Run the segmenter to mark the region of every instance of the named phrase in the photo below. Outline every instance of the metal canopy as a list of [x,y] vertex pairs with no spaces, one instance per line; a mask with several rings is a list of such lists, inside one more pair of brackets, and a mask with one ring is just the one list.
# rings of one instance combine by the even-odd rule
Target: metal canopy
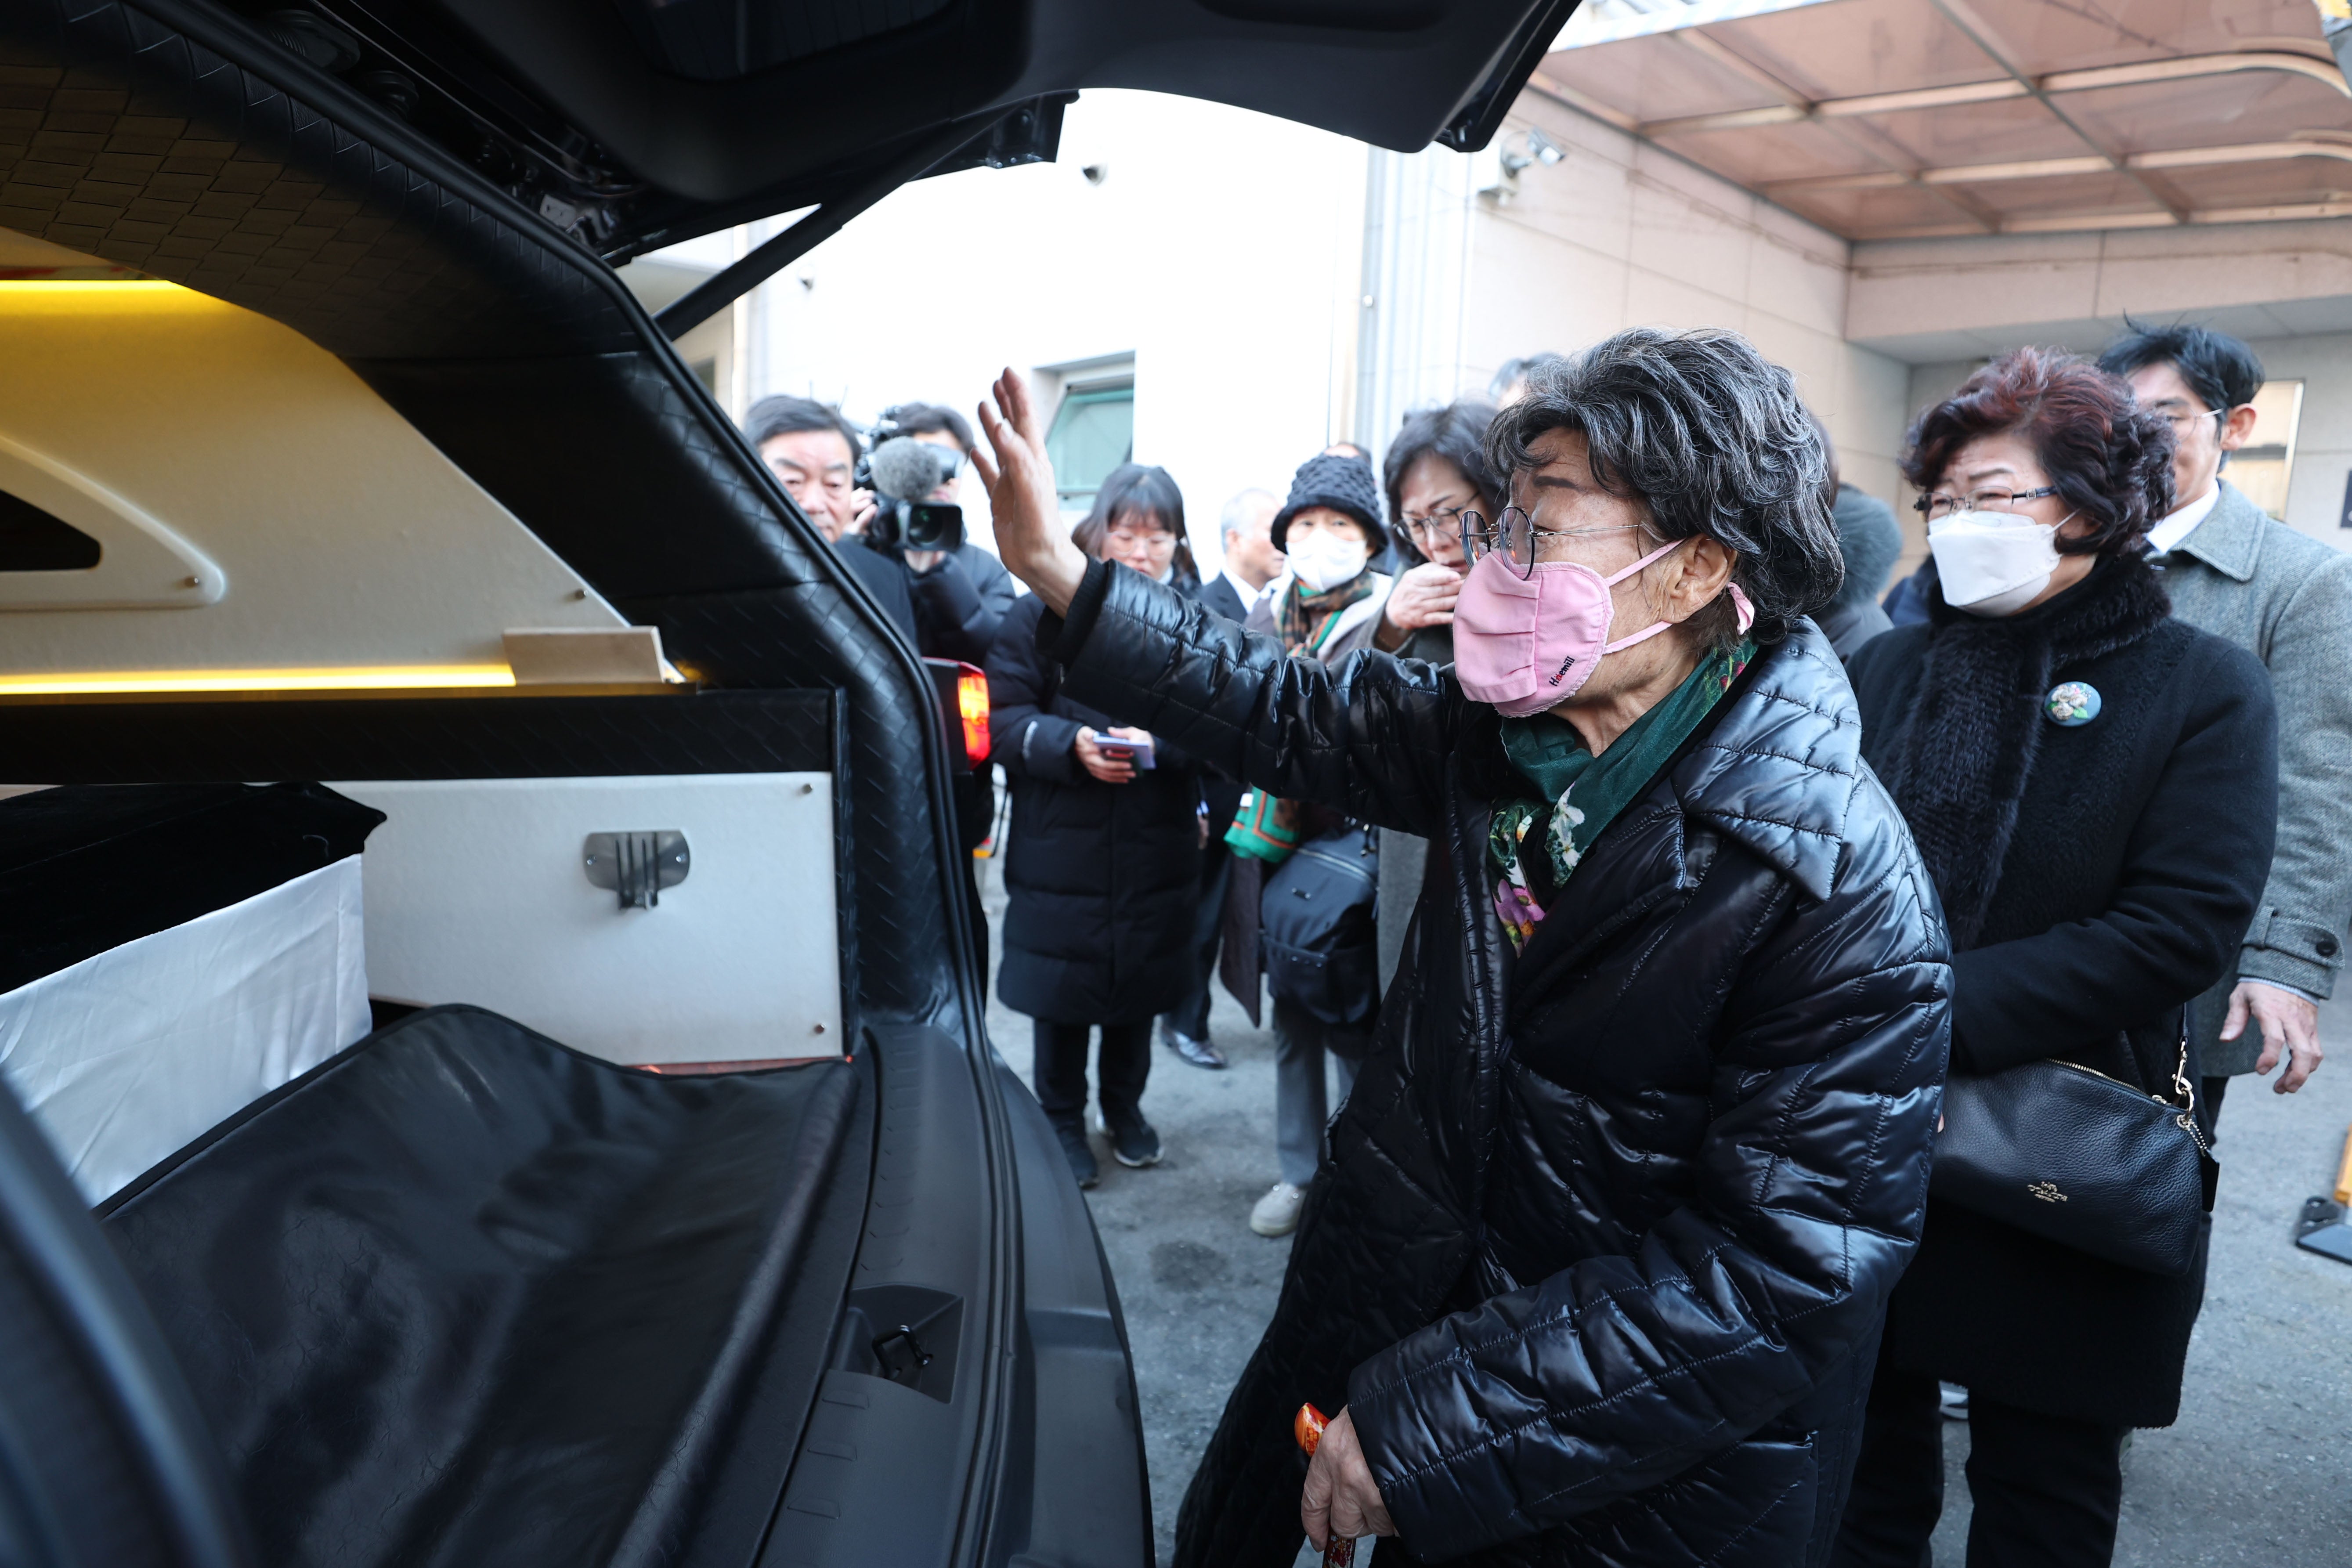
[[1852,240],[2303,219],[2352,215],[2352,93],[2326,41],[2313,0],[2108,0],[2082,5],[2044,0],[1832,0],[1759,13],[1757,3],[1633,6],[1618,0],[1572,22],[1529,86],[1713,171]]

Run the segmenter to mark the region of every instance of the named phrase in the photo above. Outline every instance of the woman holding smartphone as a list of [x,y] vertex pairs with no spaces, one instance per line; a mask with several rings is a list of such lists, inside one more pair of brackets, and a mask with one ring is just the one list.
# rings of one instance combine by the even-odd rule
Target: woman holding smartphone
[[[1149,1074],[1152,1020],[1181,1004],[1194,980],[1192,949],[1202,830],[1200,772],[1189,759],[1061,694],[1062,670],[1039,651],[1035,635],[1044,605],[1033,596],[1022,598],[1005,616],[989,658],[992,758],[1005,769],[1012,798],[1011,841],[1004,873],[1009,898],[997,987],[1003,1003],[1034,1020],[1034,1085],[1081,1188],[1095,1186],[1099,1170],[1084,1126],[1090,1036],[1100,1030],[1097,1094],[1114,1157],[1130,1168],[1158,1163],[1162,1145],[1139,1106]],[[1181,589],[1199,579],[1185,539],[1181,493],[1164,469],[1130,464],[1113,471],[1071,538],[1082,552]]]

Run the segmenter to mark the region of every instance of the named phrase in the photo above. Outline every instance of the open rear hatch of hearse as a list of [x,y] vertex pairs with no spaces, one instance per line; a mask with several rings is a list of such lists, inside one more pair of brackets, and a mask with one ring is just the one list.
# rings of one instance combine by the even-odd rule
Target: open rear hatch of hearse
[[[1087,87],[1144,88],[1238,103],[1397,148],[1483,144],[1575,0],[916,0],[887,5],[782,1],[17,0],[0,15],[0,784],[79,787],[5,817],[95,812],[59,841],[118,868],[44,886],[58,921],[129,922],[9,974],[11,1081],[43,1128],[0,1114],[0,1291],[18,1329],[0,1361],[1,1534],[55,1563],[1148,1562],[1150,1524],[1125,1332],[1089,1220],[1035,1109],[988,1047],[950,792],[956,742],[928,673],[669,345],[689,321],[909,178],[1053,156],[1062,107]],[[710,229],[804,207],[793,229],[653,321],[612,264]],[[154,988],[71,1033],[79,965]],[[108,837],[107,811],[183,830]],[[248,864],[206,889],[190,851]],[[238,962],[208,966],[203,943],[232,926]]]

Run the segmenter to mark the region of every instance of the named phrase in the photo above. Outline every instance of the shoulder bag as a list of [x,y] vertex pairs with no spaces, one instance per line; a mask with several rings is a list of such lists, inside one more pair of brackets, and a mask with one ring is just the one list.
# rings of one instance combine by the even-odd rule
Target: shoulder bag
[[1261,902],[1261,942],[1269,992],[1330,1025],[1353,1026],[1370,1021],[1380,1000],[1374,911],[1379,857],[1375,831],[1368,826],[1352,826],[1302,845],[1265,878]]
[[1953,1076],[1945,1087],[1943,1125],[1936,1148],[1929,1191],[1938,1198],[2107,1261],[2175,1279],[2192,1268],[2219,1170],[2196,1116],[2184,1022],[2170,1099],[2151,1094],[2084,1067],[2056,1060],[2037,1061],[1986,1076]]

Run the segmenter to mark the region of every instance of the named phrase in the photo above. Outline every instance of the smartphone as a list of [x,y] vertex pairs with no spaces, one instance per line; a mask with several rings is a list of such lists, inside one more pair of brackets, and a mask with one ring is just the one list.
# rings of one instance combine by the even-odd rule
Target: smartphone
[[1149,740],[1139,741],[1098,732],[1094,742],[1107,757],[1123,757],[1129,759],[1139,771],[1151,770],[1155,766],[1153,742]]

